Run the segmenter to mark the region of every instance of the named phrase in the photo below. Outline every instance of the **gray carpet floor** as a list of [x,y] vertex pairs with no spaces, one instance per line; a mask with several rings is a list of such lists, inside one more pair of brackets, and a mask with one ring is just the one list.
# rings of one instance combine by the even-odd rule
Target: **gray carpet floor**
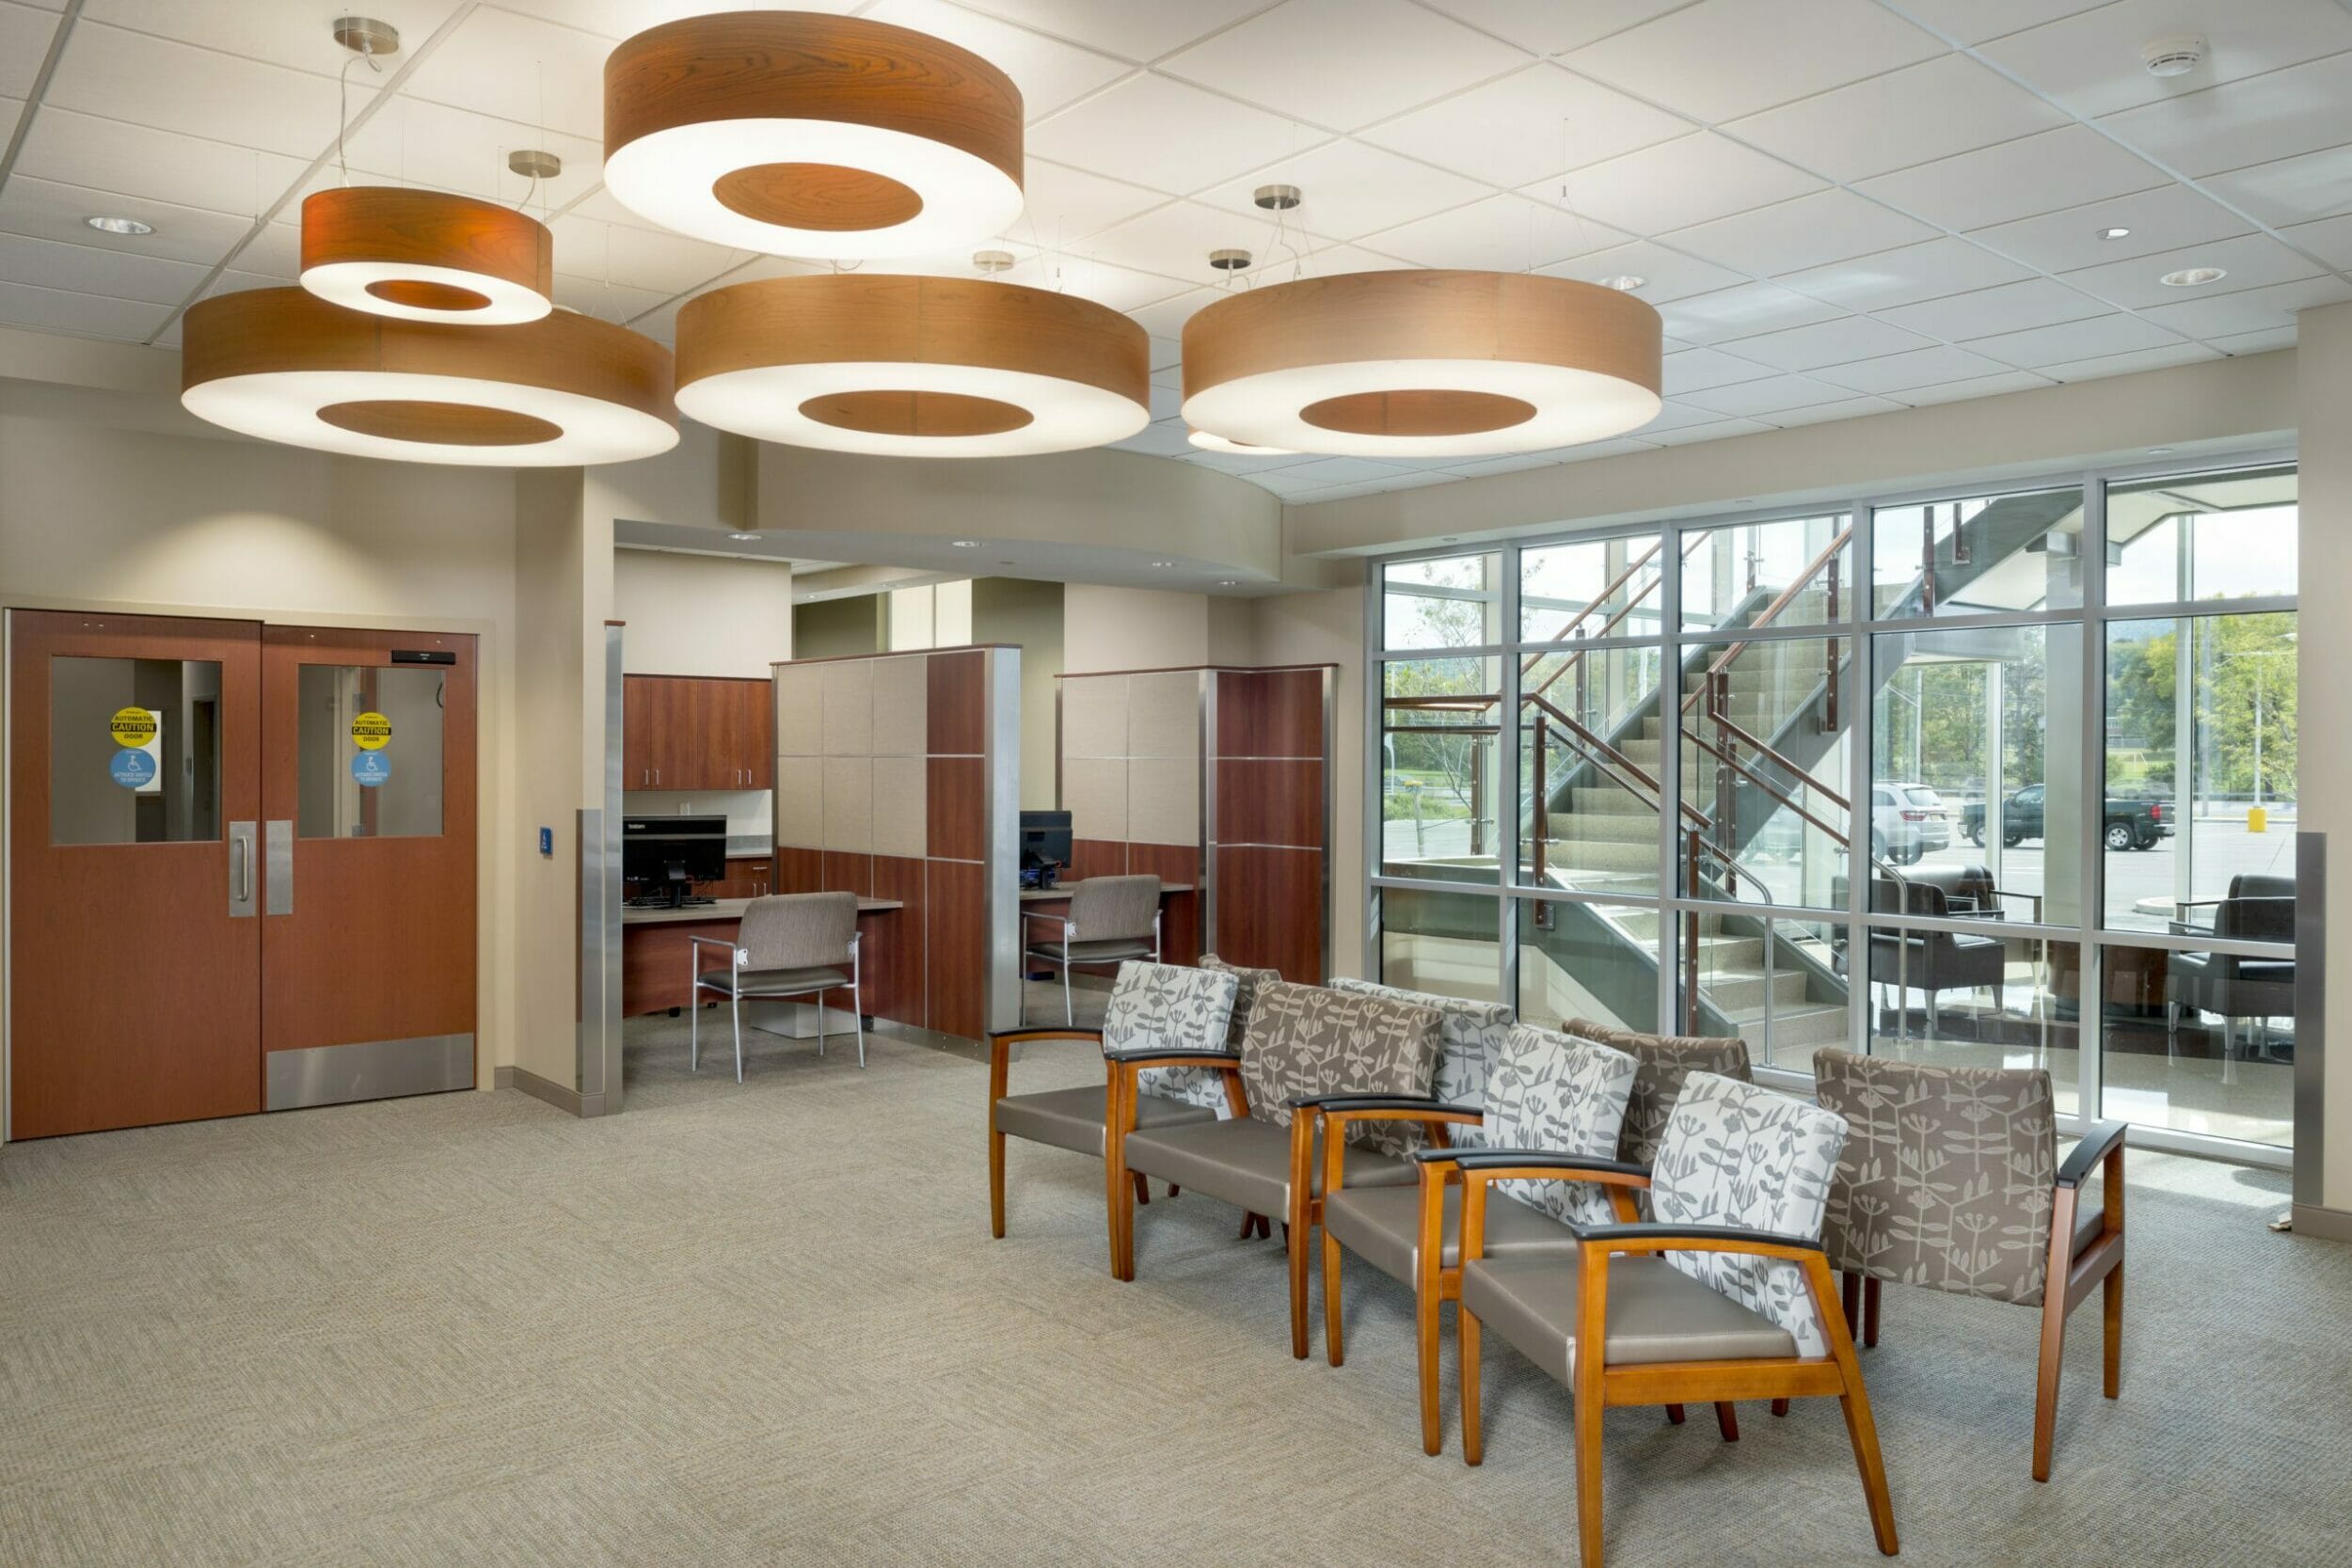
[[[1350,1273],[1348,1366],[1291,1360],[1279,1247],[1235,1242],[1236,1212],[1193,1195],[1141,1211],[1137,1282],[1106,1276],[1098,1164],[1016,1144],[1009,1239],[987,1235],[981,1069],[964,1056],[881,1037],[863,1074],[848,1052],[761,1039],[743,1086],[723,1069],[687,1075],[682,1023],[644,1020],[632,1037],[627,1114],[582,1123],[517,1093],[467,1094],[11,1146],[0,1172],[0,1564],[1558,1564],[1574,1559],[1565,1393],[1490,1340],[1486,1464],[1459,1463],[1449,1336],[1446,1455],[1418,1449],[1406,1293],[1359,1265]],[[2034,1312],[1889,1289],[1883,1346],[1865,1355],[1905,1551],[1913,1564],[2307,1564],[2351,1562],[2352,1248],[2266,1231],[2284,1200],[2278,1178],[2200,1162],[2137,1156],[2124,1399],[2100,1400],[2095,1332],[2071,1345],[2054,1482],[2028,1479]],[[1613,1564],[1878,1562],[1835,1402],[1811,1401],[1784,1421],[1746,1405],[1740,1443],[1636,1409],[1608,1418],[1606,1528]],[[1076,1050],[1033,1053],[1016,1086],[1082,1082],[1100,1070]]]

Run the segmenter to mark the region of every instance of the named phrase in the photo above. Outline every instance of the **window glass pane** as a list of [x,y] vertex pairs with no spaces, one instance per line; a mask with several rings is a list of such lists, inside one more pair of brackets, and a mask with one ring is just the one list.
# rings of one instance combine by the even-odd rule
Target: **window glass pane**
[[2216,901],[2232,895],[2247,879],[2291,884],[2295,874],[2298,690],[2295,611],[2111,621],[2106,633],[2106,797],[2103,828],[2106,922],[2110,928],[2163,931],[2210,920]]
[[1521,679],[1520,757],[1521,879],[1530,884],[1576,890],[1653,894],[1659,891],[1659,681],[1663,650],[1652,647],[1540,655],[1525,662]]
[[1873,856],[1905,871],[1953,873],[1980,867],[2001,892],[2011,917],[2073,925],[2082,912],[2079,855],[2084,815],[2072,752],[2084,697],[2079,636],[2071,630],[2054,639],[2039,626],[1881,635],[1874,652],[1880,689],[1873,705],[1871,842]]
[[1379,894],[1381,982],[1428,993],[1487,1001],[1499,1000],[1500,900],[1491,895],[1385,888]]
[[1383,646],[1394,649],[1437,649],[1495,644],[1506,640],[1500,623],[1500,555],[1484,553],[1388,564],[1384,569]]
[[1681,616],[1687,631],[1770,625],[1816,626],[1837,622],[1850,611],[1845,594],[1851,580],[1848,520],[1843,515],[1739,524],[1683,535]]
[[1655,636],[1660,630],[1659,585],[1661,579],[1662,542],[1657,534],[1573,542],[1525,550],[1520,558],[1520,639],[1531,641],[1577,638]]
[[[2079,1114],[2081,944],[2004,933],[1995,925],[1962,933],[1874,924],[1869,929],[1870,1053],[1948,1067],[2047,1068],[2060,1114]],[[1915,879],[1873,879],[1872,909],[1883,917],[1911,911],[1956,919],[1987,901],[1984,885],[1947,873],[1923,872]]]
[[2076,608],[2082,606],[2082,498],[2079,486],[2029,493],[1878,509],[1873,515],[1873,610],[1884,619]]
[[442,671],[430,667],[336,666],[305,664],[299,673],[298,834],[307,838],[438,835],[442,831],[443,736]]
[[2148,481],[2109,486],[2106,512],[2109,605],[2122,605],[2295,594],[2297,591],[2297,470],[2289,467]]
[[1626,908],[1532,899],[1518,906],[1519,967],[1518,1010],[1523,1021],[1554,1029],[1578,1019],[1638,1032],[1660,1032],[1657,1007],[1660,915],[1656,909]]
[[1699,644],[1684,661],[1681,833],[1698,832],[1702,846],[1697,876],[1704,896],[1767,903],[1841,905],[1850,832],[1848,710],[1843,692],[1852,640],[1834,638]]
[[1420,874],[1457,880],[1498,881],[1502,780],[1497,768],[1501,660],[1490,657],[1388,661],[1383,667],[1382,802],[1384,874]]
[[1736,1034],[1747,1040],[1754,1063],[1810,1073],[1814,1051],[1825,1046],[1844,1047],[1849,1036],[1843,924],[1706,912],[1684,914],[1685,986],[1695,978],[1696,1033],[1717,1037]]
[[220,840],[220,734],[221,666],[217,661],[60,657],[51,659],[51,842],[60,846]]
[[[2292,1081],[2296,1032],[2293,949],[2260,957],[2127,947],[2103,948],[2104,1116],[2190,1132],[2284,1147],[2293,1143]],[[2212,928],[2218,937],[2292,933],[2294,903],[2291,887],[2283,896],[2253,895],[2225,902],[2212,911]]]

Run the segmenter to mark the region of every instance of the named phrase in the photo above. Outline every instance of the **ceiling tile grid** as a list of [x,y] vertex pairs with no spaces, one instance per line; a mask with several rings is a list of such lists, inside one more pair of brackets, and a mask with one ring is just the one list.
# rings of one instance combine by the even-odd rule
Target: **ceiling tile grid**
[[[997,244],[1019,258],[1007,280],[1077,293],[1132,313],[1152,336],[1154,371],[1172,373],[1184,320],[1225,289],[1368,266],[1470,266],[1640,281],[1670,334],[1663,415],[1626,443],[1456,465],[1359,471],[1198,451],[1166,416],[1130,446],[1243,474],[1293,499],[1313,500],[2143,370],[2290,344],[2295,311],[2352,298],[2352,6],[2315,0],[814,0],[945,36],[994,60],[1022,87],[1029,113],[1027,213]],[[44,97],[26,103],[60,17],[56,8],[0,0],[0,136],[29,114],[22,152],[0,179],[0,324],[168,344],[184,304],[227,285],[291,276],[300,197],[345,179],[424,184],[546,210],[556,231],[560,302],[667,339],[683,300],[721,283],[810,269],[667,235],[612,201],[597,183],[603,55],[640,27],[722,6],[689,0],[380,0],[405,48],[373,71],[332,43],[317,8],[293,0],[87,0],[65,37]],[[2182,77],[2151,77],[2140,46],[2186,26],[2209,37],[2210,58]],[[503,167],[518,147],[559,150],[566,171],[535,192]],[[1250,197],[1275,181],[1302,186],[1306,201],[1278,224]],[[106,212],[155,223],[140,240],[96,233],[81,220]],[[1254,267],[1229,278],[1205,264],[1216,247],[1249,249]],[[2193,289],[2159,281],[2183,267],[2221,267],[2223,277]],[[888,267],[971,274],[967,257],[941,255]]]

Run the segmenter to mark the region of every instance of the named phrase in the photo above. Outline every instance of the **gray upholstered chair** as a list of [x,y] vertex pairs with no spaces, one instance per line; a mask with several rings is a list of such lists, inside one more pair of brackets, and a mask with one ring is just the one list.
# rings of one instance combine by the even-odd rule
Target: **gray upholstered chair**
[[[1899,1544],[1867,1390],[1820,1238],[1828,1189],[1846,1131],[1841,1117],[1812,1105],[1710,1073],[1692,1072],[1683,1084],[1647,1176],[1618,1163],[1518,1149],[1422,1150],[1424,1185],[1453,1167],[1464,1185],[1459,1343],[1465,1463],[1484,1459],[1479,1410],[1481,1335],[1489,1328],[1573,1391],[1579,1545],[1583,1568],[1600,1566],[1603,1413],[1617,1405],[1828,1396],[1840,1399],[1879,1549],[1893,1556]],[[1486,1240],[1498,1207],[1489,1201],[1492,1182],[1525,1179],[1647,1188],[1656,1218],[1651,1223],[1572,1224],[1578,1256],[1495,1255]]]
[[[1136,1256],[1131,1171],[1200,1191],[1242,1209],[1246,1232],[1255,1217],[1281,1215],[1286,1227],[1294,1354],[1306,1354],[1309,1237],[1320,1215],[1322,1119],[1312,1102],[1325,1095],[1358,1094],[1427,1100],[1439,1053],[1442,1022],[1434,1010],[1385,998],[1279,982],[1260,986],[1239,1049],[1211,1052],[1113,1051],[1110,1217],[1114,1275],[1132,1280]],[[1203,1067],[1218,1075],[1234,1115],[1216,1122],[1147,1128],[1138,1126],[1140,1073],[1163,1067]],[[1348,1183],[1410,1185],[1417,1174],[1403,1156],[1420,1142],[1421,1124],[1366,1120],[1342,1133],[1340,1156]]]
[[[1317,1105],[1325,1119],[1327,1163],[1333,1132],[1362,1117],[1424,1117],[1445,1123],[1452,1148],[1524,1148],[1594,1160],[1614,1160],[1637,1065],[1631,1056],[1609,1047],[1521,1024],[1506,1024],[1475,1103],[1328,1098]],[[1447,1166],[1423,1162],[1423,1181],[1415,1187],[1351,1187],[1327,1164],[1323,1180],[1323,1268],[1327,1354],[1332,1367],[1343,1365],[1342,1247],[1414,1289],[1422,1445],[1433,1455],[1441,1449],[1438,1356],[1442,1303],[1459,1297],[1461,1189]],[[1504,1190],[1513,1200],[1487,1211],[1486,1246],[1490,1256],[1535,1250],[1574,1257],[1577,1243],[1565,1220],[1581,1217],[1596,1224],[1638,1217],[1625,1190],[1583,1185],[1527,1184]]]
[[1159,877],[1149,875],[1087,878],[1072,885],[1067,914],[1023,912],[1024,951],[1028,959],[1052,964],[1058,972],[1064,992],[1066,1027],[1075,1022],[1070,978],[1073,966],[1116,965],[1134,958],[1159,962],[1162,956]]
[[1639,1066],[1629,1101],[1616,1158],[1646,1166],[1652,1162],[1686,1078],[1694,1071],[1708,1072],[1745,1083],[1754,1081],[1746,1042],[1739,1037],[1681,1037],[1631,1032],[1583,1019],[1570,1019],[1560,1024],[1561,1033],[1606,1045],[1631,1055]]
[[[2042,1323],[2034,1433],[2033,1475],[2048,1480],[2066,1319],[2098,1287],[2104,1291],[2105,1394],[2119,1395],[2123,1273],[2124,1124],[2094,1123],[2061,1165],[2050,1075],[2040,1069],[1945,1069],[1825,1049],[1815,1056],[1818,1098],[1850,1123],[1851,1132],[1829,1195],[1825,1237],[1830,1264],[1844,1272],[1848,1316],[1860,1285],[1866,1344],[1876,1344],[1882,1280],[2039,1307]],[[2103,1203],[2083,1205],[2080,1190],[2105,1164]]]
[[[2166,962],[2168,1047],[2176,1053],[2178,1027],[2185,1011],[2221,1017],[2226,1032],[2234,1032],[2239,1021],[2251,1021],[2255,1037],[2249,1053],[2270,1054],[2269,1019],[2296,1014],[2294,958],[2263,958],[2216,952],[2172,952]],[[2233,878],[2226,897],[2211,901],[2211,917],[2201,922],[2193,914],[2171,925],[2174,934],[2205,935],[2217,939],[2293,944],[2295,941],[2296,886],[2293,877],[2242,873]],[[2234,1042],[2225,1036],[2222,1047],[2225,1068],[2233,1060]],[[2185,913],[2204,906],[2199,901],[2182,906]]]
[[[690,1069],[698,1071],[698,1016],[704,992],[726,997],[730,1007],[738,1083],[743,1076],[741,1004],[748,1000],[775,1000],[812,996],[818,1000],[818,1052],[825,1050],[823,992],[837,989],[849,989],[860,1069],[866,1065],[857,930],[857,895],[842,892],[762,896],[748,902],[734,942],[701,937],[690,938],[690,956],[694,967],[690,1024]],[[724,967],[704,969],[704,953],[712,948],[727,954]]]
[[[1926,993],[1925,1031],[1933,1037],[1940,997],[1945,990],[1992,990],[1996,1014],[2003,1006],[2009,947],[2004,938],[1930,928],[1872,928],[1868,940],[1870,985],[1893,989],[1899,1028],[1907,1031],[1909,991]],[[1874,877],[1869,884],[1872,911],[1947,920],[1961,912],[1981,915],[1980,902],[1994,896],[1991,888],[1963,878],[1954,881],[1967,892],[1955,892],[1935,879]]]
[[[1240,980],[1230,973],[1132,961],[1120,966],[1101,1028],[1027,1028],[991,1036],[989,1139],[992,1235],[1001,1239],[1006,1233],[1006,1138],[1015,1137],[1101,1158],[1106,1153],[1107,1086],[1086,1086],[1017,1095],[1009,1094],[1009,1066],[1015,1050],[1029,1042],[1072,1041],[1093,1045],[1099,1050],[1225,1050]],[[1136,1125],[1148,1128],[1214,1120],[1227,1109],[1222,1078],[1195,1069],[1172,1068],[1144,1075],[1135,1108]]]

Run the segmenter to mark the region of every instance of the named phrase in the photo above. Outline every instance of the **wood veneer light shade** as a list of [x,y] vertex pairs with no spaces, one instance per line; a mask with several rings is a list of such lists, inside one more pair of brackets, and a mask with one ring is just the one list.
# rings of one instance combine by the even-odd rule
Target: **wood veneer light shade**
[[908,275],[833,274],[764,279],[719,289],[688,301],[677,316],[678,406],[701,422],[756,439],[868,454],[963,457],[1035,454],[1090,447],[1125,439],[1149,423],[1149,338],[1138,323],[1082,298],[991,280]]
[[1194,428],[1250,446],[1362,457],[1474,456],[1543,450],[1602,439],[1641,427],[1659,414],[1661,325],[1656,309],[1633,295],[1592,284],[1524,274],[1398,270],[1305,279],[1229,295],[1197,312],[1185,325],[1183,342],[1184,417]]
[[742,11],[683,18],[628,38],[608,57],[605,74],[605,183],[615,198],[645,218],[679,233],[735,247],[808,258],[850,259],[965,250],[1009,227],[1023,208],[1024,101],[1009,76],[974,54],[917,31],[861,19],[789,11]]
[[320,191],[306,198],[302,207],[300,283],[310,292],[341,307],[398,319],[484,325],[520,324],[543,318],[552,309],[552,242],[548,229],[526,214],[497,204],[440,192],[399,187],[348,187]]
[[601,464],[658,455],[677,442],[671,355],[660,344],[627,329],[566,310],[492,331],[359,313],[331,305],[300,288],[278,287],[220,294],[191,307],[183,322],[183,406],[213,423],[259,438],[351,455],[442,464],[522,467]]

